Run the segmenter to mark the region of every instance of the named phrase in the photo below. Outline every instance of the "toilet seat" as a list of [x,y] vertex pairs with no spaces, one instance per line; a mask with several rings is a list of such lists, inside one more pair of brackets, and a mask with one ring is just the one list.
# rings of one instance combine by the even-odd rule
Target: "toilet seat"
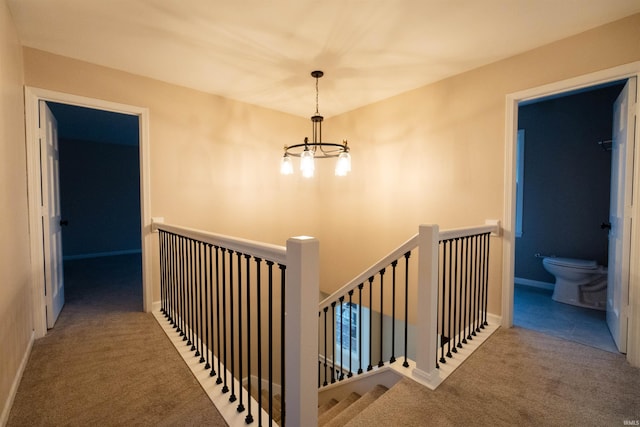
[[597,270],[599,266],[595,260],[588,260],[568,258],[550,257],[546,257],[543,261],[549,264],[578,269],[587,270]]

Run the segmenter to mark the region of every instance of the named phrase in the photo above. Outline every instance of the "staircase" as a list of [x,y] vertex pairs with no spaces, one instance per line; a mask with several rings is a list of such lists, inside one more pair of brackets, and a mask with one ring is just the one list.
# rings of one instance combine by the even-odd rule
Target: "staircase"
[[346,425],[364,411],[371,405],[382,395],[389,390],[383,385],[377,385],[370,391],[361,396],[357,393],[353,392],[339,402],[333,399],[320,406],[318,410],[318,426],[337,427]]

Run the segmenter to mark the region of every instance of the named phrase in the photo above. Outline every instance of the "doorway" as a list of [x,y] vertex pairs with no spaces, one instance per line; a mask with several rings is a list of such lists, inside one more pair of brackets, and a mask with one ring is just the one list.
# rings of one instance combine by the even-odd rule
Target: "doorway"
[[[138,116],[51,102],[46,102],[56,120],[59,152],[59,173],[60,201],[62,217],[62,239],[65,303],[80,303],[90,301],[82,295],[89,295],[88,290],[92,288],[94,294],[100,294],[100,284],[108,279],[121,284],[120,296],[121,307],[138,311],[142,310],[142,287],[140,281],[141,264],[139,126]],[[107,298],[97,298],[92,305],[101,305]]]
[[[640,61],[590,74],[506,95],[505,180],[504,229],[502,275],[502,326],[513,327],[514,313],[514,288],[515,266],[516,186],[515,182],[516,172],[516,145],[518,125],[518,105],[522,102],[582,89],[638,76],[640,72]],[[631,265],[629,292],[629,304],[627,359],[633,366],[640,366],[640,316],[634,316],[638,311],[640,291],[640,284],[638,280],[639,266]],[[625,257],[634,256],[640,248],[638,244],[640,233],[637,228],[630,233],[632,245],[626,249]],[[633,183],[634,199],[638,201],[638,189],[640,185],[640,174],[636,173],[628,179]],[[640,210],[636,202],[630,212],[633,221],[637,222],[640,217]],[[637,165],[640,158],[638,146],[631,154]]]
[[[149,151],[148,122],[148,109],[41,89],[25,87],[25,95],[28,185],[30,248],[33,271],[45,271],[46,256],[43,252],[42,236],[43,236],[39,186],[41,181],[39,145],[40,141],[39,128],[39,106],[42,101],[123,114],[137,117],[139,142],[139,172],[140,232],[142,267],[142,289],[143,311],[152,311],[152,291],[151,270],[152,266],[150,226]],[[33,281],[34,315],[34,326],[36,338],[44,336],[47,330],[45,297],[43,292],[45,281],[44,274],[35,274]]]
[[614,102],[625,85],[623,81],[586,88],[550,97],[520,103],[518,113],[519,150],[518,155],[518,202],[516,217],[520,227],[516,235],[515,258],[514,324],[609,351],[617,351],[606,323],[606,273],[595,277],[589,291],[580,294],[582,307],[552,300],[555,277],[544,268],[542,261],[545,257],[555,257],[592,260],[605,271],[608,264],[608,230],[612,155],[611,146]]

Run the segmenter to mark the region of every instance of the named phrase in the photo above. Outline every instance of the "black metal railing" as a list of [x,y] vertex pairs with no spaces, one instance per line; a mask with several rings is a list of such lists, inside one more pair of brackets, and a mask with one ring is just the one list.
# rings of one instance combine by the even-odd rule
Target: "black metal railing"
[[320,304],[319,315],[319,333],[318,388],[323,387],[388,364],[395,363],[398,357],[404,357],[403,366],[409,366],[407,358],[409,302],[411,251],[405,248],[415,247],[416,238],[413,238],[375,265],[371,273],[365,273],[345,287],[344,291],[335,293]]
[[[482,226],[438,232],[437,226],[425,226],[435,232],[423,239],[419,233],[355,279],[321,302],[318,313],[319,349],[317,384],[318,388],[336,383],[379,367],[392,364],[399,358],[404,358],[401,366],[410,367],[410,348],[418,350],[427,346],[422,342],[409,342],[410,321],[416,328],[416,337],[425,337],[425,325],[415,323],[418,311],[432,310],[434,321],[426,325],[437,344],[428,352],[436,358],[434,369],[448,360],[487,326],[487,313],[490,234],[496,226]],[[422,307],[415,292],[419,286],[433,289],[433,299],[422,300]],[[412,257],[412,253],[423,251],[436,254],[432,264],[421,268],[420,263],[430,264],[429,255]],[[411,266],[411,259],[419,259],[415,266]],[[424,271],[422,279],[416,270]],[[421,293],[428,296],[429,291]]]
[[487,326],[487,310],[489,259],[489,240],[490,232],[485,233],[455,237],[439,240],[439,280],[440,284],[438,295],[438,344],[440,357],[436,354],[436,367],[439,367],[438,363],[446,363],[448,358],[452,358],[455,353],[470,341]]
[[[284,426],[285,416],[284,303],[286,265],[251,253],[163,229],[159,225],[161,311],[172,326],[202,365],[231,402],[237,402],[237,412],[246,413],[245,420],[247,424],[257,421],[257,425],[271,425],[274,419]],[[274,404],[275,387],[280,387],[282,406],[277,414]],[[253,389],[258,404],[252,406],[251,393]],[[264,408],[268,419],[264,419],[260,408]],[[267,391],[267,398],[263,403],[263,389]]]

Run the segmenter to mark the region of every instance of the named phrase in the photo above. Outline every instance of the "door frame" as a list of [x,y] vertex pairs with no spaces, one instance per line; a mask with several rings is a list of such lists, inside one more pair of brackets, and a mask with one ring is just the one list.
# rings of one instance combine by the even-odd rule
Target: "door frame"
[[[513,93],[507,94],[505,109],[505,141],[504,162],[505,166],[504,183],[503,229],[502,290],[502,327],[513,327],[514,270],[515,258],[515,232],[516,196],[515,191],[516,155],[515,144],[517,140],[518,122],[518,106],[520,102],[526,101],[628,78],[635,77],[640,81],[640,61],[627,64]],[[632,262],[630,266],[627,359],[632,366],[640,367],[640,265]],[[640,147],[638,131],[640,118],[636,119],[636,142],[633,154],[634,158],[633,195],[632,223],[640,224]],[[640,227],[632,227],[630,254],[631,259],[640,259]],[[640,117],[640,102],[636,102],[636,117]],[[640,84],[636,87],[636,99],[640,100]]]
[[29,208],[29,234],[31,267],[34,331],[36,338],[45,336],[47,331],[46,312],[46,300],[44,294],[44,280],[43,230],[41,216],[40,187],[41,178],[39,136],[39,101],[48,101],[136,116],[139,120],[140,185],[142,270],[143,302],[143,311],[151,312],[153,299],[152,271],[151,213],[150,190],[150,153],[149,130],[149,110],[145,108],[33,87],[25,86],[24,90],[25,100],[25,120],[28,204]]

